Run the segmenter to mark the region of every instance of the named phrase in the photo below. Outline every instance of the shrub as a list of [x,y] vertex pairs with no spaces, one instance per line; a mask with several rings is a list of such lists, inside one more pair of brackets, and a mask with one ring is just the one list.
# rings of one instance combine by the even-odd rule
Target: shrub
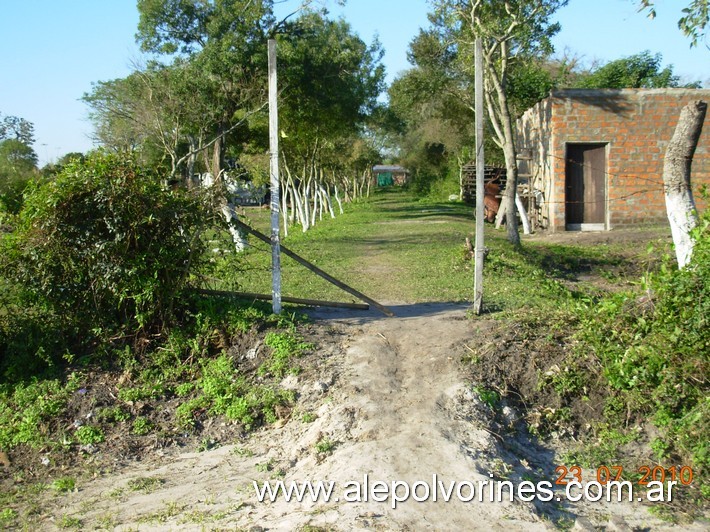
[[710,228],[710,213],[706,212],[694,234],[695,244],[691,263],[680,271],[669,257],[661,271],[644,279],[645,292],[640,298],[638,293],[620,294],[607,298],[591,309],[591,315],[583,324],[581,337],[597,356],[614,395],[613,401],[617,403],[609,412],[624,412],[627,420],[631,412],[650,417],[662,433],[654,445],[655,449],[662,449],[664,455],[687,461],[706,478],[710,464],[710,387],[708,377],[710,373]]
[[83,330],[119,329],[130,334],[164,323],[172,317],[175,301],[186,284],[191,268],[203,250],[200,234],[203,216],[200,201],[184,192],[167,189],[161,185],[159,178],[140,168],[129,158],[98,153],[84,161],[73,161],[51,182],[29,187],[23,208],[17,218],[17,229],[5,238],[2,265],[11,282],[21,286],[34,300],[79,326]]

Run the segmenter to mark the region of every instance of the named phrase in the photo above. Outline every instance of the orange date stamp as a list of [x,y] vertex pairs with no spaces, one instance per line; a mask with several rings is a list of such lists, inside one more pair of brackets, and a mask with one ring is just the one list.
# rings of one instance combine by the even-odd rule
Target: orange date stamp
[[[668,481],[675,482],[686,486],[692,483],[694,475],[692,468],[688,466],[665,468],[661,466],[641,466],[634,472],[641,477],[636,481],[639,486],[648,486],[649,482],[664,483]],[[595,481],[602,485],[608,483],[621,481],[625,470],[623,466],[600,466],[592,470],[593,478],[585,479]],[[584,479],[583,468],[576,465],[568,467],[560,464],[555,469],[556,479],[554,484],[564,486],[572,482],[582,483]]]

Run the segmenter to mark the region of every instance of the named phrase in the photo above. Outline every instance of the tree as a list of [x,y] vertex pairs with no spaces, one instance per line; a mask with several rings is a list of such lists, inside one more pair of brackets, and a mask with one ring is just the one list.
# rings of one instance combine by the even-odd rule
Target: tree
[[140,16],[137,39],[143,51],[177,58],[176,62],[189,63],[193,86],[192,93],[198,101],[200,122],[192,125],[192,130],[206,132],[205,143],[197,148],[193,147],[191,151],[213,149],[209,167],[214,176],[219,175],[224,165],[225,137],[242,123],[246,113],[258,106],[257,101],[265,102],[266,41],[276,26],[272,10],[273,0],[229,0],[196,2],[185,0],[139,0],[138,7]]
[[[343,20],[328,20],[320,13],[308,12],[287,27],[279,40],[280,76],[282,90],[280,110],[282,117],[279,122],[288,136],[284,141],[285,146],[302,150],[316,143],[318,138],[346,136],[360,127],[376,105],[376,98],[383,89],[384,69],[380,62],[384,52],[377,40],[368,47],[352,30],[349,24]],[[307,153],[303,151],[302,156],[309,157]]]
[[34,142],[34,127],[32,123],[22,118],[8,115],[2,118],[0,122],[0,140],[13,139],[18,141],[30,147]]
[[674,75],[672,66],[662,67],[662,58],[661,54],[652,55],[648,50],[638,54],[612,61],[584,76],[577,82],[577,87],[598,89],[607,88],[612,89],[635,88],[656,88],[679,87],[679,77]]
[[0,208],[16,214],[22,205],[22,193],[28,182],[33,176],[36,170],[37,156],[31,145],[34,141],[34,126],[25,119],[13,116],[5,116],[0,122]]
[[503,151],[507,173],[507,184],[504,197],[508,238],[513,245],[520,246],[515,201],[518,180],[517,155],[514,131],[514,110],[511,105],[510,90],[510,74],[513,67],[535,58],[545,57],[552,52],[551,37],[560,30],[559,24],[550,22],[550,18],[558,8],[566,5],[567,0],[433,0],[435,8],[432,19],[447,41],[455,43],[462,68],[472,71],[475,40],[482,39],[485,74],[485,96],[489,119],[495,133],[495,139]]
[[139,152],[142,163],[157,166],[165,164],[172,177],[182,169],[187,177],[192,175],[198,153],[209,147],[205,139],[213,132],[212,109],[208,104],[209,93],[203,94],[203,75],[192,61],[178,59],[168,66],[155,62],[138,68],[126,78],[96,83],[91,93],[85,94],[83,99],[92,109],[90,115],[95,124],[95,137],[104,146],[119,152]]
[[[691,46],[697,46],[700,40],[706,40],[707,36],[707,28],[710,21],[710,0],[691,0],[687,6],[681,11],[685,14],[678,20],[678,26],[685,36],[691,40]],[[649,18],[655,18],[656,14],[655,4],[655,0],[638,0],[639,11],[647,11]],[[706,45],[710,50],[710,44],[706,43]]]
[[321,12],[307,11],[296,20],[285,25],[279,38],[280,127],[283,133],[281,144],[285,174],[284,201],[288,193],[297,207],[296,213],[304,231],[315,222],[316,208],[320,214],[325,207],[334,216],[329,189],[346,191],[347,199],[361,194],[365,180],[364,174],[358,179],[358,171],[370,169],[362,167],[363,155],[371,155],[363,130],[377,106],[377,98],[383,89],[384,68],[380,63],[383,53],[377,40],[368,45],[353,32],[349,24],[343,20],[329,20]]
[[400,163],[410,170],[415,190],[421,193],[428,192],[437,180],[446,188],[446,182],[459,178],[456,167],[469,158],[468,153],[473,137],[473,102],[470,81],[465,74],[456,68],[456,48],[447,44],[434,28],[421,31],[409,44],[408,59],[415,66],[401,75],[389,87],[389,108],[393,118],[389,123],[392,134],[396,136],[399,145]]
[[694,243],[690,233],[699,224],[690,183],[691,168],[693,157],[702,129],[707,110],[707,103],[700,101],[695,101],[687,105],[681,112],[678,124],[668,146],[664,160],[663,177],[667,211],[676,250],[677,261],[679,268],[685,267],[690,261]]
[[139,151],[143,161],[154,165],[163,163],[174,177],[179,171],[189,178],[198,165],[217,176],[224,167],[228,146],[234,150],[244,139],[244,131],[253,114],[265,106],[266,39],[279,26],[273,17],[271,0],[229,0],[196,2],[181,0],[139,0],[138,5],[140,17],[136,39],[143,50],[168,59],[167,64],[155,60],[140,66],[127,78],[98,83],[84,99],[92,108],[91,116],[96,125],[96,136],[106,146],[118,151]]
[[14,138],[10,138],[0,142],[0,167],[5,171],[16,175],[25,174],[32,171],[36,168],[37,161],[37,157],[33,149],[28,145]]

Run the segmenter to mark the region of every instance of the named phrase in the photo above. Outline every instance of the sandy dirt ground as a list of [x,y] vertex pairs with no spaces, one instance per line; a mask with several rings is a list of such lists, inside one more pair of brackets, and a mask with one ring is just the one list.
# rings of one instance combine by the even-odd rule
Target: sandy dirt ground
[[[479,341],[493,326],[493,322],[467,320],[465,306],[452,304],[393,305],[397,318],[385,318],[373,312],[319,310],[312,313],[319,344],[317,369],[300,376],[289,376],[281,384],[296,391],[299,398],[293,410],[277,424],[254,432],[247,441],[204,452],[164,456],[128,467],[117,475],[80,484],[79,490],[66,496],[45,523],[48,528],[57,527],[68,518],[77,518],[85,529],[150,530],[537,530],[562,528],[620,530],[657,530],[674,528],[656,519],[641,504],[623,503],[512,502],[478,502],[461,502],[454,492],[453,501],[418,502],[410,498],[393,509],[391,500],[376,503],[371,496],[375,481],[433,484],[433,474],[446,488],[453,482],[471,481],[477,489],[483,481],[554,480],[556,457],[552,447],[516,436],[502,437],[490,428],[491,408],[476,395],[464,376],[461,360],[471,342]],[[253,483],[272,482],[334,481],[331,501],[292,501],[258,502]],[[366,475],[369,482],[369,500],[357,502],[353,482],[363,483]],[[420,484],[417,497],[423,498],[426,489]],[[504,414],[515,418],[516,413],[504,408]]]

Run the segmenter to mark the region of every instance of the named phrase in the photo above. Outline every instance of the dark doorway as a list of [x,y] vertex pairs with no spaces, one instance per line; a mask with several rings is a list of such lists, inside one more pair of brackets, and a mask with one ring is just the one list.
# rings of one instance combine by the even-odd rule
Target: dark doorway
[[606,216],[606,144],[597,143],[593,144],[567,144],[566,181],[566,229],[571,230],[605,230]]

